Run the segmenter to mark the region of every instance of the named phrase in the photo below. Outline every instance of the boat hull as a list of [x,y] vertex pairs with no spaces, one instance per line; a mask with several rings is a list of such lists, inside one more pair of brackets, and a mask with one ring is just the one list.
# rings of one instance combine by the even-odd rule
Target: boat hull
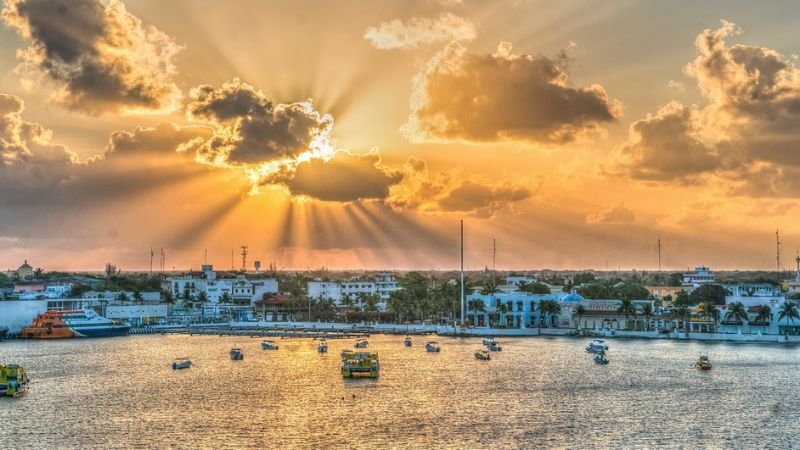
[[19,337],[29,339],[58,339],[84,337],[91,338],[127,336],[130,330],[130,325],[116,325],[105,327],[60,327],[48,328],[26,327],[21,330]]

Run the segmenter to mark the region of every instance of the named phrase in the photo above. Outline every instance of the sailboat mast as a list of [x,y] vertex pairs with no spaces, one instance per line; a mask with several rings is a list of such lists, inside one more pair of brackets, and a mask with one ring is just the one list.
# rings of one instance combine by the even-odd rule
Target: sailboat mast
[[463,325],[465,322],[465,307],[464,300],[465,302],[464,289],[464,240],[463,219],[460,222],[461,250],[460,248],[461,260],[460,283],[460,295],[461,317],[461,324]]

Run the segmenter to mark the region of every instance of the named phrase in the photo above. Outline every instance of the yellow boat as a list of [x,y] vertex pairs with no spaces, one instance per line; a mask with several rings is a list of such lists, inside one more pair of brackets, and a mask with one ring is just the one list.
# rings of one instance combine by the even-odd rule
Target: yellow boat
[[377,353],[363,352],[342,352],[342,374],[343,378],[356,378],[360,377],[373,378],[378,378],[380,367]]
[[15,397],[24,393],[27,391],[29,381],[26,373],[23,367],[15,364],[9,365],[0,365],[0,397],[4,396]]

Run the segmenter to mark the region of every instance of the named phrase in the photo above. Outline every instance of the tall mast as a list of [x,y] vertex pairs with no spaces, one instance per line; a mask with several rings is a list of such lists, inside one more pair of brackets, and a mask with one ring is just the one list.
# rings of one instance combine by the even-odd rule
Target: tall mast
[[461,322],[462,326],[465,322],[465,307],[464,300],[465,302],[464,291],[464,239],[463,218],[460,222],[460,234],[461,238],[460,251],[461,266],[460,277],[460,292]]
[[493,284],[496,285],[496,238],[493,238],[493,259],[492,278]]
[[779,230],[776,230],[776,265],[778,281],[780,282],[780,247]]

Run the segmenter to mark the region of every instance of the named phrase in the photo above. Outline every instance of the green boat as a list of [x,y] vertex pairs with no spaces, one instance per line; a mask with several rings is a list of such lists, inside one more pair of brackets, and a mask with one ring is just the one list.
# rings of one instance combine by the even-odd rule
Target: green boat
[[380,367],[377,353],[363,352],[343,352],[342,357],[342,374],[343,378],[379,378]]
[[24,393],[27,391],[29,381],[26,373],[23,367],[15,364],[11,364],[9,365],[0,365],[0,397],[4,396],[15,397]]

